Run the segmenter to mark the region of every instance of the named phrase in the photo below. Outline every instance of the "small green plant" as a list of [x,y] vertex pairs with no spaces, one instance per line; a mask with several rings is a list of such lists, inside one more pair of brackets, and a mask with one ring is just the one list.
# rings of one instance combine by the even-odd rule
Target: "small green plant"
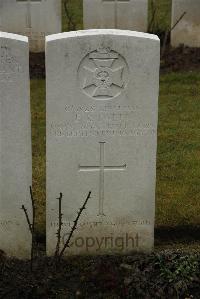
[[157,261],[155,264],[159,267],[160,276],[166,283],[171,285],[175,290],[177,294],[177,298],[179,298],[179,296],[184,290],[184,292],[188,291],[188,287],[191,281],[195,279],[199,276],[200,266],[200,262],[199,258],[197,254],[189,255],[185,255],[177,254],[172,256],[168,255],[156,255]]

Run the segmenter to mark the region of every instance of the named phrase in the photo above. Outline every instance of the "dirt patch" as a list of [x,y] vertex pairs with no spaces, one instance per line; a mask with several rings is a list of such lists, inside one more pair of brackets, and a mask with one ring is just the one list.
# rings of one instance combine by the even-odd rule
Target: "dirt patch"
[[[173,71],[177,72],[178,71],[189,71],[200,70],[200,48],[190,48],[186,47],[172,48],[168,46],[166,49],[165,53],[161,61],[161,73],[164,73]],[[30,75],[31,79],[40,79],[45,78],[45,54],[43,53],[30,53]]]
[[161,72],[167,72],[176,71],[174,72],[181,71],[187,71],[200,70],[200,48],[193,48],[183,47],[175,48],[167,47],[164,55],[161,61]]
[[30,78],[33,79],[41,79],[45,78],[45,53],[30,53],[29,61],[30,67]]
[[174,252],[165,252],[159,254],[123,256],[79,257],[69,258],[62,261],[60,265],[56,267],[52,259],[46,258],[37,259],[34,263],[34,270],[30,272],[30,262],[8,259],[1,254],[0,261],[0,298],[17,299],[27,299],[84,298],[114,299],[121,298],[147,299],[152,298],[191,298],[195,299],[199,298],[200,290],[200,254],[187,255],[178,251]]
[[188,226],[176,226],[172,227],[160,226],[155,228],[155,245],[160,245],[165,244],[163,245],[168,245],[172,243],[180,243],[189,244],[193,242],[197,242],[200,243],[200,227],[198,226],[192,226],[186,225]]

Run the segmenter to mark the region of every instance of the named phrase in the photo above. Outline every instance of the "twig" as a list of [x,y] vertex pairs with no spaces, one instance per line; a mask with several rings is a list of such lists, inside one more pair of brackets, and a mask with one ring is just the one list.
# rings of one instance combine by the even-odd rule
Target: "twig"
[[32,230],[34,233],[35,225],[35,203],[32,190],[32,188],[30,185],[30,193],[32,205],[33,220],[32,226]]
[[82,213],[86,208],[87,203],[91,196],[91,190],[88,194],[88,195],[83,205],[78,212],[78,214],[74,222],[73,226],[71,230],[68,238],[64,245],[62,250],[61,251],[59,255],[59,260],[61,259],[66,249],[70,247],[69,244],[72,237],[77,227],[78,222],[80,217]]
[[62,218],[63,214],[62,213],[62,199],[63,195],[61,192],[59,198],[57,198],[59,201],[59,222],[57,234],[57,242],[55,254],[55,258],[59,255],[60,251],[61,234],[62,224],[63,226]]
[[32,205],[33,220],[32,223],[32,239],[31,254],[31,271],[33,268],[33,259],[34,255],[35,239],[35,203],[32,190],[32,188],[30,185],[30,193]]
[[175,28],[183,18],[185,16],[186,12],[184,12],[177,21],[170,29],[171,30],[166,30],[164,38],[163,43],[161,54],[161,58],[162,58],[165,52],[166,44],[167,44],[167,40],[169,35]]
[[24,211],[26,218],[29,228],[31,235],[32,233],[32,226],[30,222],[29,216],[27,210],[23,204],[22,206],[22,210]]
[[32,205],[32,211],[33,215],[32,224],[31,223],[27,210],[23,204],[22,207],[23,212],[24,210],[25,215],[29,228],[32,238],[31,253],[31,272],[33,269],[33,261],[34,253],[35,237],[35,203],[32,191],[32,187],[30,185],[30,193]]
[[188,12],[184,12],[177,21],[172,27],[170,31],[170,33],[173,29],[174,31],[174,29],[182,19],[186,14]]

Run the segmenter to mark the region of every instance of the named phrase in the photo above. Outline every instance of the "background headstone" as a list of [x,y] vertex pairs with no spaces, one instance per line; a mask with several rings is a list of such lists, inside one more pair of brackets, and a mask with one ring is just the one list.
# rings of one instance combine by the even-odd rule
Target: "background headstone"
[[3,31],[25,35],[29,37],[30,47],[30,51],[35,52],[40,52],[44,51],[45,35],[57,33],[61,32],[61,0],[0,0],[0,30]]
[[62,241],[66,239],[79,209],[83,203],[89,190],[93,191],[92,196],[82,216],[68,254],[99,254],[113,252],[128,252],[134,250],[148,251],[152,249],[154,241],[154,221],[157,135],[157,109],[159,74],[159,39],[153,35],[128,31],[114,30],[89,30],[55,35],[47,37],[46,53],[47,95],[47,246],[48,254],[52,255],[55,249],[58,218],[58,193],[63,192],[62,210],[63,218]]
[[24,213],[21,208],[23,204],[25,205],[31,217],[31,207],[30,202],[29,187],[32,183],[31,133],[30,101],[29,74],[29,57],[28,38],[26,37],[0,32],[0,249],[9,255],[21,258],[26,258],[30,256],[31,238],[30,234]]
[[138,31],[145,32],[147,31],[148,11],[148,0],[83,0],[83,9],[84,27],[85,29],[108,28],[108,29],[112,28],[132,30]]
[[174,29],[171,34],[171,43],[173,47],[177,47],[181,45],[182,44],[186,46],[193,47],[200,47],[200,1],[198,0],[173,0],[172,3],[172,26],[176,23],[184,12],[187,12]]

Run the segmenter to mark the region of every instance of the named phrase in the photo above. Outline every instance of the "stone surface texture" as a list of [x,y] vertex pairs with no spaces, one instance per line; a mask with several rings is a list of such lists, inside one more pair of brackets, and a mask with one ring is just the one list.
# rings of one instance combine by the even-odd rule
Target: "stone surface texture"
[[186,13],[174,29],[171,34],[171,43],[173,47],[177,47],[183,44],[183,45],[191,47],[200,47],[200,1],[198,0],[173,0],[172,3],[172,26],[174,26],[179,19],[183,14],[185,11]]
[[49,256],[54,253],[56,242],[56,234],[58,227],[58,193],[63,192],[62,209],[63,216],[62,239],[63,245],[68,235],[79,210],[91,189],[92,195],[80,220],[69,249],[66,254],[91,254],[124,253],[135,251],[149,251],[153,248],[154,238],[154,221],[155,199],[158,98],[159,72],[159,39],[153,35],[130,31],[104,29],[80,31],[48,36],[46,40],[47,108],[47,249]]
[[0,32],[0,126],[0,249],[4,251],[7,255],[14,256],[20,258],[28,258],[30,255],[31,241],[31,237],[26,220],[25,215],[21,208],[24,204],[31,218],[31,204],[29,192],[29,186],[31,185],[32,177],[31,139],[30,95],[29,72],[29,50],[27,37]]
[[61,0],[0,0],[0,30],[2,31],[24,35],[29,37],[30,49],[33,52],[43,52],[45,45],[45,35],[47,35],[61,32]]
[[147,31],[148,11],[148,0],[122,0],[124,1],[118,0],[83,0],[83,11],[84,25],[84,29],[94,29],[105,28],[109,29],[111,28],[131,30],[145,32]]

